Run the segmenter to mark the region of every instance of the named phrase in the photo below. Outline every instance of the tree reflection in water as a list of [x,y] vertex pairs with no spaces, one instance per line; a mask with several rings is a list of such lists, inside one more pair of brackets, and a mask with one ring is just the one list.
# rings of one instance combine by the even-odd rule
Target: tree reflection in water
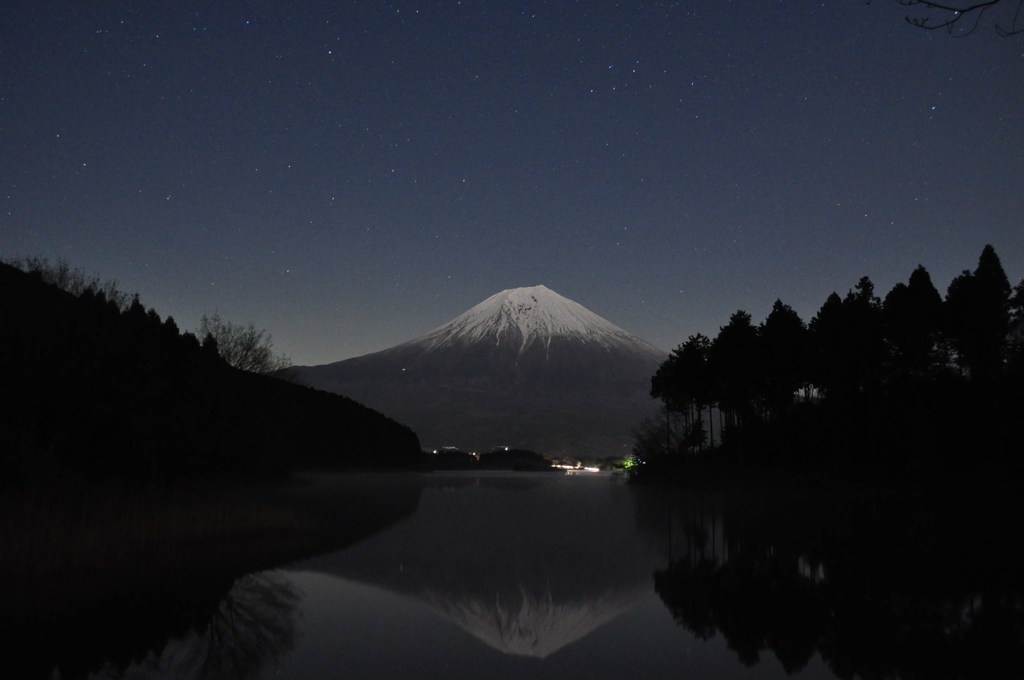
[[[414,477],[404,475],[309,474],[282,480],[142,486],[124,482],[67,485],[0,495],[0,639],[4,640],[10,677],[80,679],[102,671],[117,678],[127,667],[142,678],[154,674],[153,665],[179,659],[183,673],[192,667],[199,677],[245,677],[246,642],[251,641],[257,661],[289,641],[291,623],[279,630],[273,618],[295,603],[286,581],[262,571],[354,543],[410,515],[419,503],[420,488]],[[186,664],[186,652],[201,659]]]
[[961,505],[880,497],[844,502],[758,502],[757,506],[689,496],[674,503],[669,515],[671,556],[667,568],[654,572],[655,588],[678,624],[705,640],[720,633],[736,656],[748,666],[758,663],[761,653],[771,650],[790,674],[802,669],[817,651],[839,678],[1024,677],[1024,561],[1018,539],[1006,531],[1019,508],[1000,503]]
[[151,653],[139,663],[120,668],[108,664],[93,678],[166,678],[224,680],[242,680],[258,676],[262,670],[292,649],[295,639],[295,619],[299,595],[285,578],[277,572],[262,572],[240,577],[215,608],[206,624],[183,637],[170,640],[161,650]]

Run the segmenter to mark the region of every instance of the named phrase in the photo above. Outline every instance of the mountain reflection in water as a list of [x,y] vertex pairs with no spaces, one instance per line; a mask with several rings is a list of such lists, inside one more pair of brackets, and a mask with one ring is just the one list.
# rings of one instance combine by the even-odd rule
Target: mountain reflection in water
[[662,560],[649,537],[637,532],[630,494],[622,483],[605,476],[579,480],[545,473],[537,474],[439,475],[431,481],[414,517],[391,530],[372,537],[353,548],[297,565],[302,569],[378,586],[420,601],[492,647],[504,653],[544,658],[624,612],[650,591],[652,571]]
[[[167,568],[152,570],[150,588],[141,592],[136,578],[55,624],[55,597],[7,640],[35,661],[36,677],[153,678],[389,677],[588,678],[596,677],[777,678],[951,678],[1024,677],[1024,563],[1020,542],[1008,532],[1020,514],[1017,499],[912,499],[894,494],[755,493],[699,494],[668,488],[634,487],[609,476],[499,473],[327,478],[274,498],[275,512],[260,520],[261,527],[279,526],[262,540],[231,543],[199,541],[188,560],[157,553]],[[171,577],[199,559],[219,566],[184,582]],[[252,569],[226,578],[230,569],[243,569],[236,548],[249,543],[254,548]],[[321,554],[268,571],[255,570],[315,553]],[[29,601],[11,590],[6,600],[24,608]],[[268,497],[246,495],[245,499],[266,510]],[[45,644],[35,657],[19,640]],[[300,513],[281,526],[284,506]],[[36,554],[41,546],[25,545],[21,551]],[[61,601],[75,591],[63,586]]]
[[[1018,501],[1000,498],[953,505],[948,498],[911,497],[879,492],[694,494],[666,488],[635,488],[604,477],[504,476],[438,475],[425,489],[416,513],[408,520],[349,549],[294,566],[303,573],[320,575],[305,582],[307,600],[329,599],[351,582],[371,585],[405,602],[423,607],[507,656],[546,661],[541,667],[490,660],[491,666],[573,678],[617,668],[641,675],[671,672],[695,677],[753,673],[756,677],[873,678],[991,677],[1009,671],[1011,677],[1024,677],[1024,565],[1020,544],[1007,536]],[[647,638],[625,643],[626,619]],[[450,639],[420,630],[440,648],[453,644]],[[669,613],[673,631],[659,617]],[[696,649],[711,660],[696,661]]]

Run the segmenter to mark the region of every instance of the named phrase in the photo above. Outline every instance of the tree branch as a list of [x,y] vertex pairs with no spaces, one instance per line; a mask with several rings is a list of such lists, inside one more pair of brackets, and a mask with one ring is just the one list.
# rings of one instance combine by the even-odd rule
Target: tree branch
[[[919,6],[938,14],[939,22],[933,23],[934,16],[906,16],[907,23],[926,30],[946,29],[947,33],[965,36],[974,32],[980,24],[984,16],[991,10],[1005,1],[1003,0],[988,0],[970,3],[952,3],[944,1],[926,0],[896,0],[899,4],[908,7]],[[1020,22],[1024,0],[1016,0],[1015,7],[1008,27],[996,22],[995,32],[1003,38],[1024,33],[1024,23]],[[965,18],[969,21],[974,20],[967,28]]]

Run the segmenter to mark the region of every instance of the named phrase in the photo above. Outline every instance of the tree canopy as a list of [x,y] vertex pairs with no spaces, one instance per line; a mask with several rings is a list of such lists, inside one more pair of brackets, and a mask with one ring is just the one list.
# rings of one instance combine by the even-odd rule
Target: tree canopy
[[[974,270],[965,270],[952,280],[943,299],[922,265],[880,299],[870,278],[864,276],[843,297],[833,291],[807,325],[787,304],[777,299],[763,322],[755,326],[749,313],[737,310],[714,338],[694,334],[672,352],[651,379],[651,395],[664,403],[666,418],[664,427],[647,427],[638,433],[637,449],[684,456],[702,453],[706,439],[685,434],[704,431],[704,413],[710,426],[713,415],[719,413],[719,436],[709,442],[746,460],[788,459],[790,465],[851,464],[851,456],[895,467],[908,474],[912,468],[933,468],[966,450],[983,450],[995,456],[1024,433],[1017,409],[1024,409],[1024,281],[1012,288],[993,246],[985,245]],[[683,422],[683,436],[672,436],[673,413]]]

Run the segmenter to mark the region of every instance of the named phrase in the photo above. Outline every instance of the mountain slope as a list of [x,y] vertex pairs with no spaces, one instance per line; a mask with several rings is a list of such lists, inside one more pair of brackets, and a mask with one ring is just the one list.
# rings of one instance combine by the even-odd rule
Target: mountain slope
[[344,394],[409,425],[429,447],[452,445],[471,450],[484,450],[501,445],[521,446],[552,454],[624,455],[628,450],[631,429],[655,408],[648,394],[649,379],[666,354],[576,303],[543,286],[505,290],[495,294],[434,331],[386,350],[331,364],[297,368],[301,380],[315,387]]
[[124,310],[93,291],[76,296],[6,264],[0,262],[0,404],[0,484],[9,479],[41,480],[71,472],[102,476],[161,477],[179,475],[269,473],[304,466],[328,468],[401,467],[418,463],[420,444],[411,430],[346,398],[229,367],[215,352],[204,350],[192,334],[181,334],[173,321],[135,303]]

